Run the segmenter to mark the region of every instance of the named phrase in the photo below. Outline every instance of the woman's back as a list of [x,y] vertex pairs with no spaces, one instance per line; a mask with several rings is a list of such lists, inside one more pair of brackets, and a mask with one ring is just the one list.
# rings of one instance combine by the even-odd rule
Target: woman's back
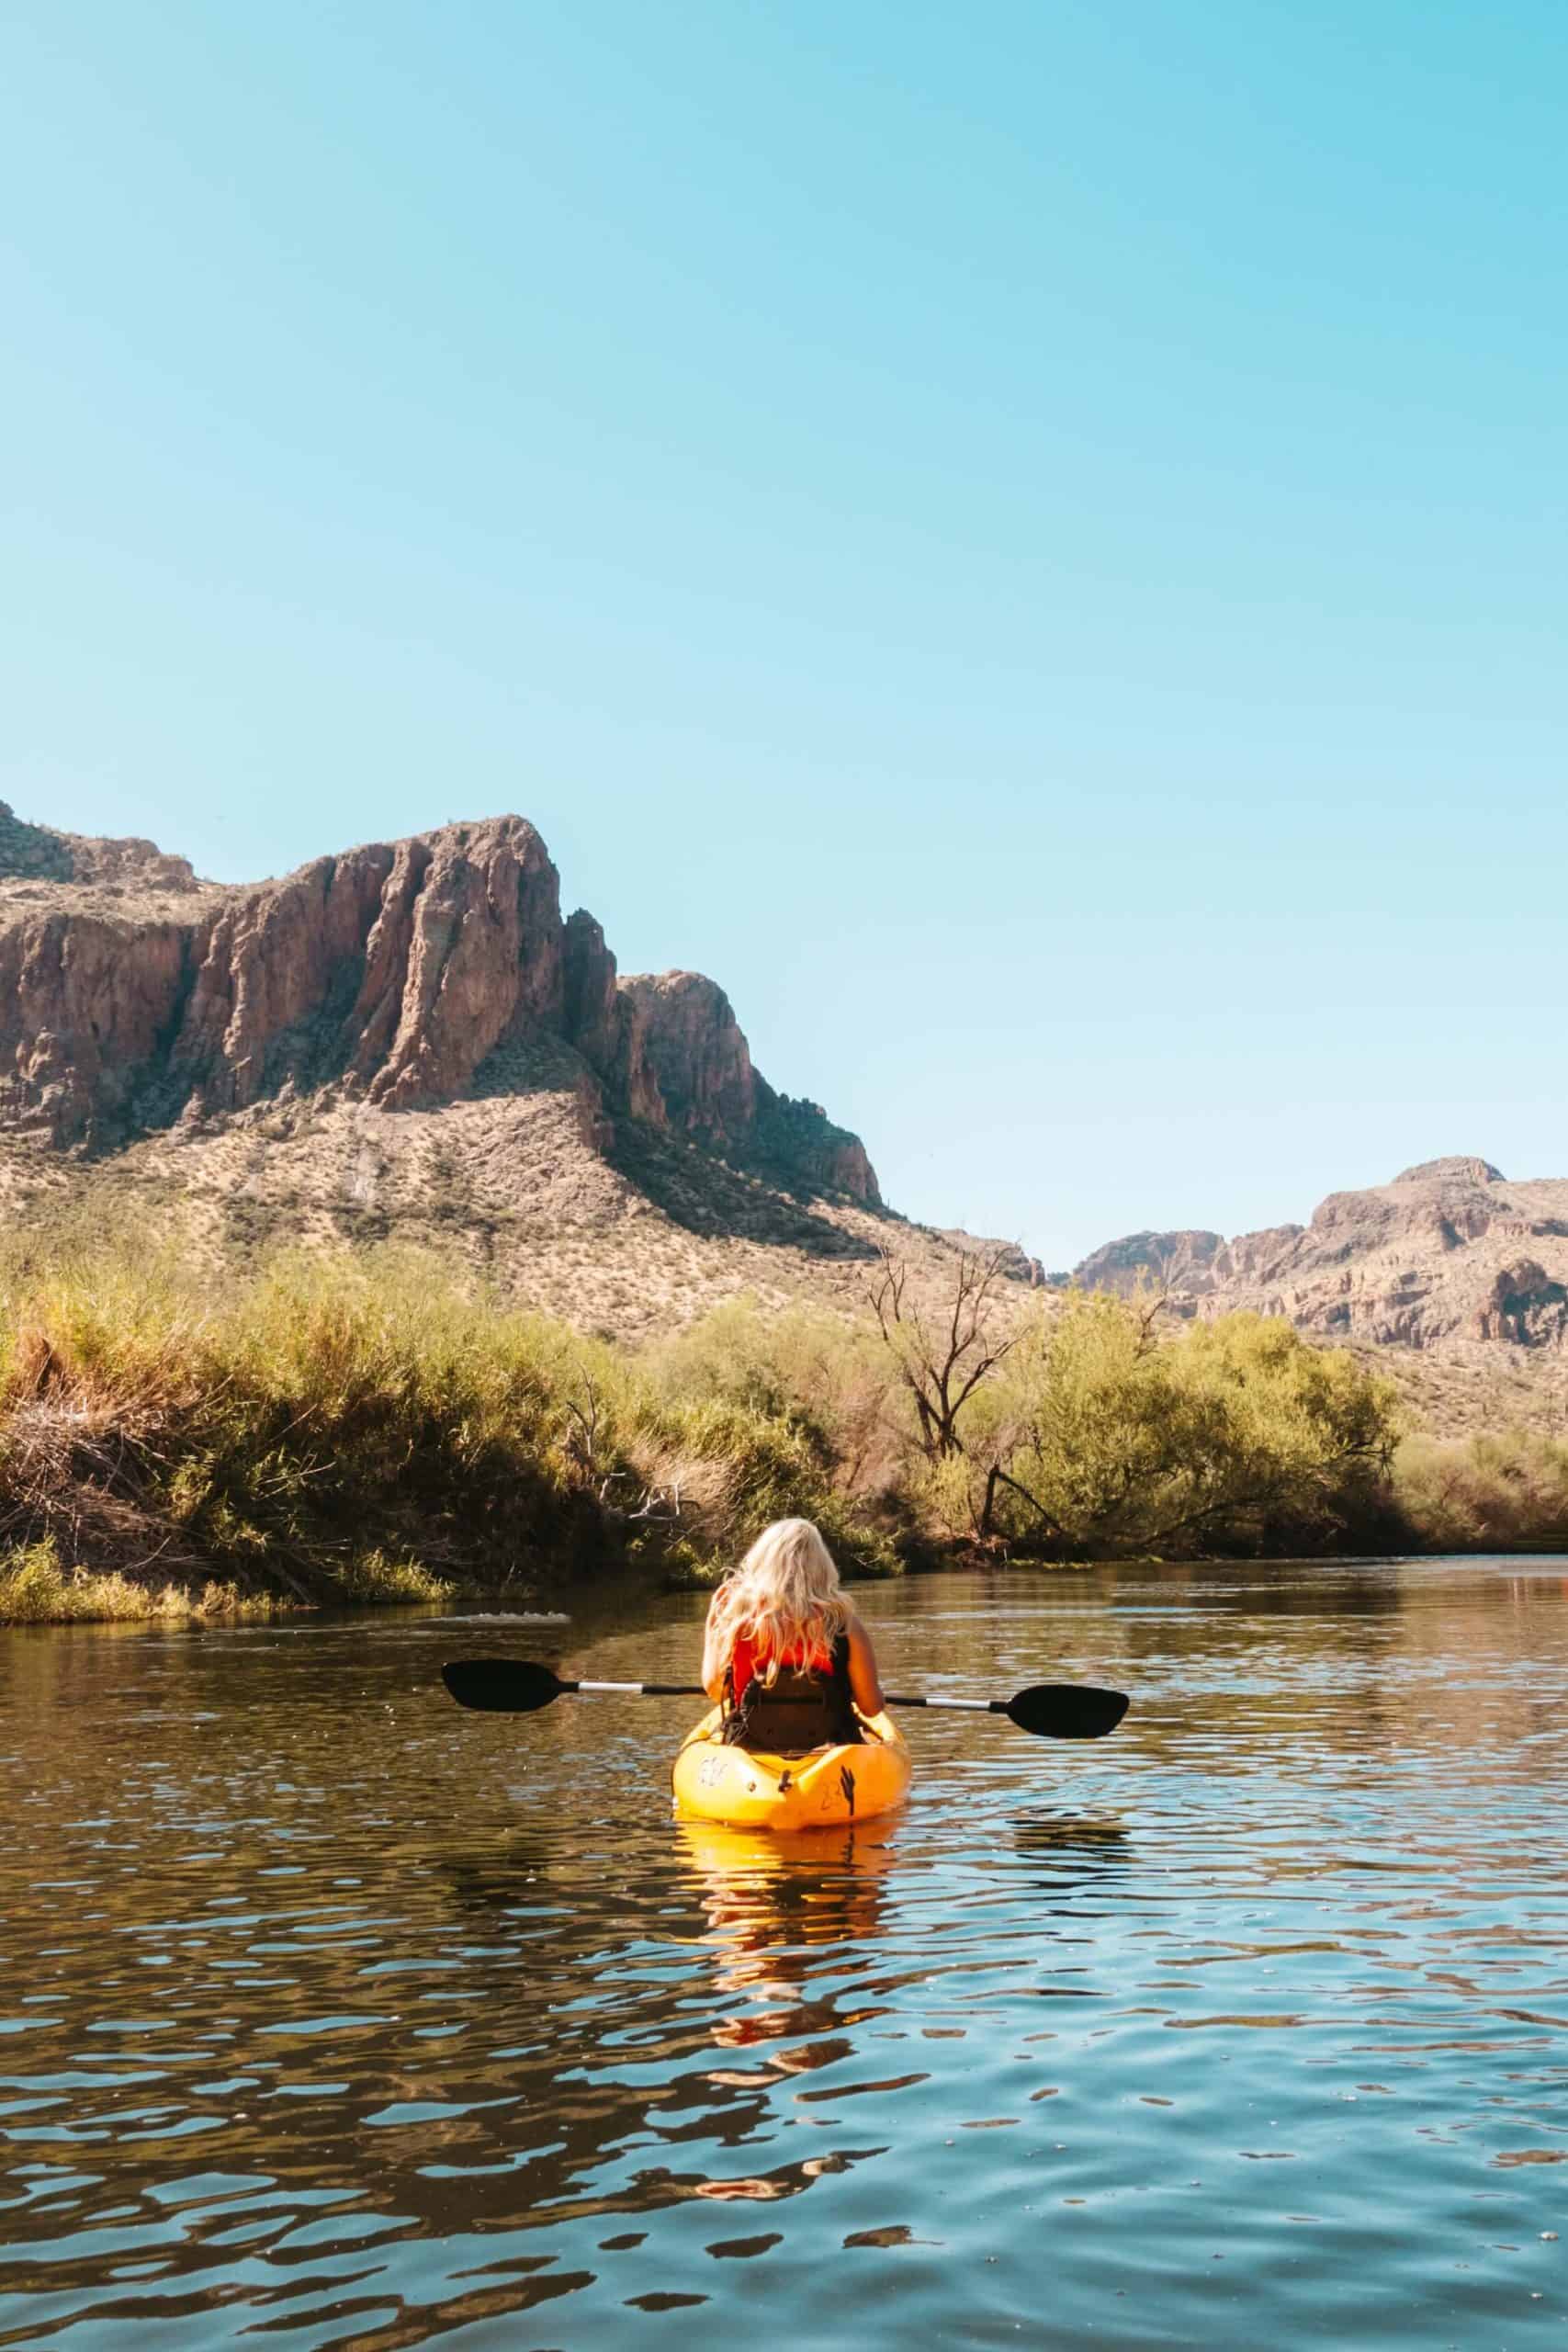
[[754,1678],[769,1682],[773,1671],[826,1678],[832,1672],[834,1644],[808,1638],[777,1648],[768,1642],[755,1642],[744,1630],[735,1636],[729,1662],[730,1696],[739,1704]]
[[759,1538],[738,1568],[716,1590],[708,1613],[703,1670],[704,1688],[726,1708],[725,1742],[780,1752],[859,1740],[856,1708],[868,1716],[881,1711],[881,1691],[870,1640],[841,1591],[835,1566],[817,1529],[807,1521],[778,1521]]

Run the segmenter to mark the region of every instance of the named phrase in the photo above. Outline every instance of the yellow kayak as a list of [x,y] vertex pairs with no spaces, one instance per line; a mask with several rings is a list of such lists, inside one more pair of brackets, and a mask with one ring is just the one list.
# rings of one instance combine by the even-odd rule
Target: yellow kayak
[[682,1815],[739,1826],[788,1832],[865,1820],[886,1814],[901,1803],[910,1783],[911,1767],[908,1749],[886,1713],[863,1719],[862,1743],[822,1747],[788,1757],[725,1745],[720,1741],[721,1710],[715,1708],[691,1733],[674,1758],[671,1776],[675,1810]]

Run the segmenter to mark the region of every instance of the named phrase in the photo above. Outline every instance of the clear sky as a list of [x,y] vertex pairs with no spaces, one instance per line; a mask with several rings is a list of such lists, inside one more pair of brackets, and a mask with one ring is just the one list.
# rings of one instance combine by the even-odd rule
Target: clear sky
[[512,808],[532,817],[628,970],[691,966],[726,984],[768,1077],[859,1128],[899,1207],[1022,1238],[1055,1266],[1133,1227],[1271,1224],[1439,1151],[1482,1151],[1515,1175],[1568,1172],[1564,1028],[1568,17],[1558,0],[1,0],[0,797],[69,830],[147,832],[225,879],[281,871],[321,851]]

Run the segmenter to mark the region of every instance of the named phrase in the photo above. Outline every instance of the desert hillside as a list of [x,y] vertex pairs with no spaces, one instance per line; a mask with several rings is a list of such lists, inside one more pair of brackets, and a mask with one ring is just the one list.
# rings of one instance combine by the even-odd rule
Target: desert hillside
[[[888,1237],[936,1283],[963,1242],[893,1217],[860,1138],[762,1078],[723,989],[692,971],[624,977],[591,913],[562,915],[558,874],[536,829],[513,815],[319,859],[283,879],[243,887],[211,885],[146,841],[94,842],[20,820],[0,804],[0,1199],[11,1225],[73,1217],[93,1231],[151,1229],[216,1264],[279,1243],[404,1242],[438,1250],[525,1302],[625,1337],[671,1328],[740,1290],[777,1302],[805,1292],[852,1301]],[[1013,1271],[1027,1284],[1040,1273],[1020,1252]]]
[[[558,874],[536,829],[513,815],[357,848],[255,886],[214,886],[147,841],[86,841],[0,811],[0,1203],[6,1227],[7,1391],[0,1464],[0,1616],[145,1610],[164,1576],[183,1610],[210,1567],[220,1610],[357,1597],[402,1598],[642,1560],[663,1572],[709,1574],[770,1517],[805,1508],[863,1568],[979,1544],[990,1557],[1568,1540],[1568,1452],[1560,1447],[1568,1324],[1568,1184],[1509,1184],[1485,1161],[1444,1160],[1324,1204],[1309,1225],[1242,1237],[1139,1234],[1098,1252],[1055,1288],[1023,1250],[908,1222],[887,1206],[860,1137],[762,1078],[724,989],[693,971],[626,977],[590,913],[562,914]],[[1093,1292],[1140,1293],[1152,1280],[1165,1304],[1156,1321]],[[1502,1452],[1441,1442],[1523,1428]]]

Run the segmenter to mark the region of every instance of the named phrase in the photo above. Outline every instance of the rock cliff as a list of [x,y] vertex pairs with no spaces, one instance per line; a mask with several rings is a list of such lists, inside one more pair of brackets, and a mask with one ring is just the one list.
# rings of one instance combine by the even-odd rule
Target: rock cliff
[[814,1105],[778,1095],[757,1073],[729,1001],[715,982],[689,971],[622,978],[598,924],[583,910],[562,922],[557,872],[536,829],[512,815],[319,859],[283,879],[243,888],[213,887],[147,842],[94,842],[20,821],[0,803],[0,1128],[59,1151],[108,1152],[162,1130],[190,1131],[263,1104],[310,1097],[408,1112],[510,1091],[522,1060],[547,1046],[570,1056],[584,1140],[612,1154],[627,1121],[807,1192],[837,1192],[875,1207],[879,1190],[863,1146]]
[[1185,1316],[1210,1316],[1243,1307],[1283,1317],[1321,1337],[1423,1349],[1501,1341],[1524,1349],[1561,1349],[1568,1336],[1568,1181],[1511,1182],[1484,1159],[1459,1156],[1413,1166],[1387,1185],[1332,1194],[1317,1206],[1308,1226],[1286,1225],[1225,1240],[1213,1232],[1141,1233],[1105,1246],[1082,1262],[1072,1277],[1085,1286],[1128,1292],[1143,1281],[1167,1287],[1170,1307]]

